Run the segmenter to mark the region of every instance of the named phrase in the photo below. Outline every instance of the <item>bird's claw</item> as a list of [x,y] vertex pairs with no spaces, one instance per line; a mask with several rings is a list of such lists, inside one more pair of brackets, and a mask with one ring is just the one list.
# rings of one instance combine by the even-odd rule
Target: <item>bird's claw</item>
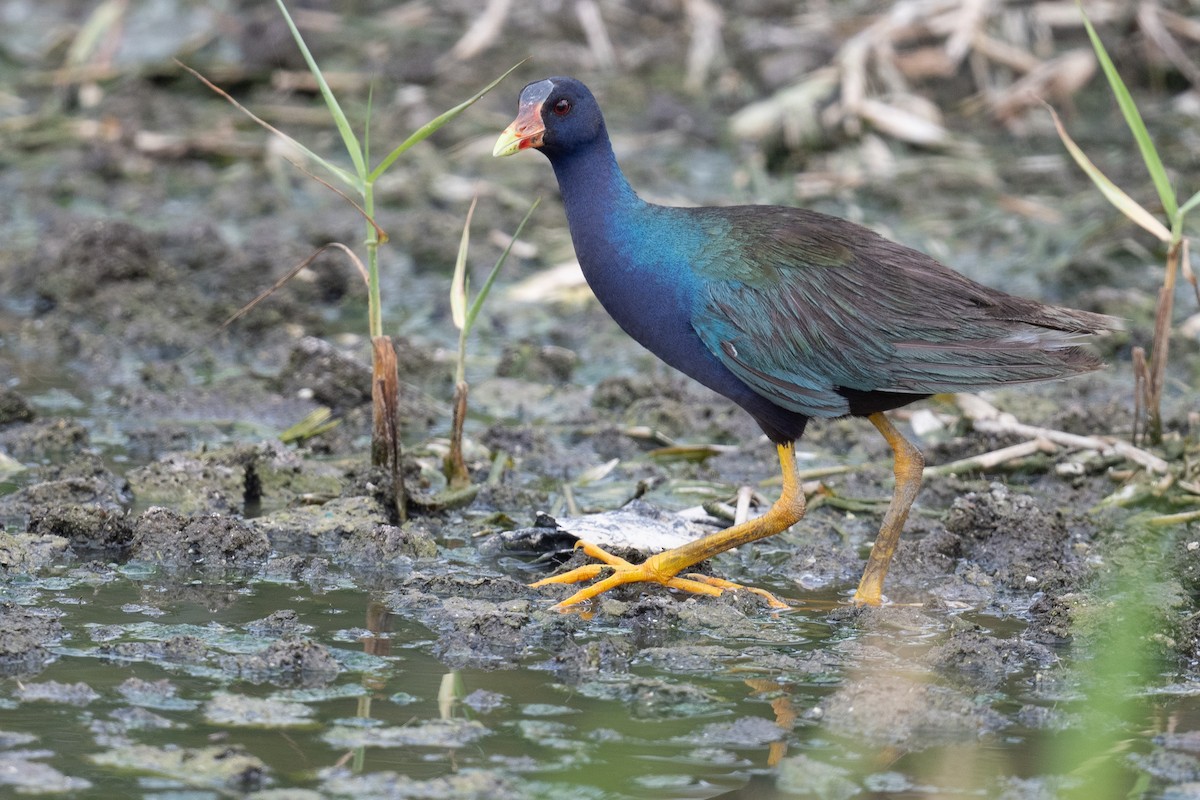
[[668,566],[670,551],[653,556],[638,565],[609,553],[598,546],[581,540],[575,545],[588,555],[605,563],[584,565],[559,575],[551,576],[530,584],[534,588],[555,584],[572,584],[594,579],[606,570],[611,570],[612,574],[584,588],[552,607],[556,611],[564,611],[622,585],[640,582],[656,583],[691,593],[717,596],[727,589],[744,589],[763,597],[772,609],[788,609],[788,605],[766,590],[747,587],[723,579],[697,573],[690,573],[682,577],[677,576],[678,567],[673,570]]

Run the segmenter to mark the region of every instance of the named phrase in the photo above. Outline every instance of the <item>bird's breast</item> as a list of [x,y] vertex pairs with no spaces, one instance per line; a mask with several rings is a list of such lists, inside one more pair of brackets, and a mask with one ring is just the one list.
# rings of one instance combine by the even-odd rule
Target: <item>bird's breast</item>
[[642,250],[636,243],[617,241],[577,252],[581,267],[592,291],[607,311],[626,333],[672,366],[682,369],[699,341],[691,327],[691,312],[696,291],[695,282],[683,274],[679,264],[670,263],[648,248]]
[[702,280],[692,271],[688,262],[668,241],[657,241],[652,237],[622,235],[618,232],[597,241],[576,240],[577,253],[584,275],[597,298],[609,314],[628,335],[667,364],[714,390],[740,403],[745,404],[748,389],[705,345],[693,326],[693,316],[698,294],[703,291]]

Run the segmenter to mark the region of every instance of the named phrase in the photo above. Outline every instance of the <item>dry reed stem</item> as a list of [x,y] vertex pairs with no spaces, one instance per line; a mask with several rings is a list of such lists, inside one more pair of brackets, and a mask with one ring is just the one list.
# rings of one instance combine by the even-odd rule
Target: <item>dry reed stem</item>
[[1139,4],[1136,17],[1139,29],[1159,50],[1164,57],[1183,74],[1194,87],[1200,87],[1200,67],[1185,51],[1176,39],[1172,36],[1165,23],[1164,12],[1157,2],[1147,0]]
[[447,470],[449,474],[449,484],[452,489],[463,489],[471,484],[470,474],[465,462],[462,448],[463,432],[468,405],[469,387],[466,381],[458,381],[455,387],[452,412],[452,425],[449,449],[446,459]]
[[450,55],[454,58],[461,61],[469,60],[486,50],[499,39],[512,6],[512,0],[489,0],[488,4],[463,35],[451,48]]
[[690,27],[690,39],[687,57],[685,87],[692,92],[700,92],[705,88],[708,77],[715,65],[723,56],[724,51],[722,34],[725,18],[720,8],[710,0],[685,0],[685,8]]
[[582,28],[590,50],[598,68],[604,70],[610,70],[616,67],[618,60],[601,13],[600,8],[594,0],[578,0],[575,5],[576,14]]
[[[951,146],[955,140],[943,129],[936,109],[913,116],[915,94],[908,81],[952,77],[965,63],[979,95],[967,101],[967,108],[984,107],[1005,125],[1017,125],[1041,96],[1063,105],[1092,78],[1096,70],[1095,56],[1086,48],[1056,52],[1056,39],[1082,30],[1083,20],[1076,2],[1048,0],[1031,4],[1017,0],[900,0],[843,41],[830,66],[836,71],[835,89],[808,97],[794,90],[810,82],[812,73],[801,76],[795,85],[781,89],[773,99],[755,104],[755,125],[746,124],[739,133],[753,139],[786,134],[789,121],[803,116],[856,137],[872,126],[891,138],[925,147]],[[1193,84],[1200,82],[1200,67],[1179,40],[1200,41],[1200,23],[1161,8],[1157,0],[1143,0],[1140,5],[1094,0],[1086,5],[1094,23],[1135,24],[1153,46]],[[773,115],[768,109],[773,102],[780,106]],[[807,106],[796,108],[799,97]]]
[[925,467],[923,474],[927,477],[934,476],[941,476],[994,469],[1002,465],[1040,453],[1052,454],[1057,453],[1059,447],[1045,437],[1037,437],[1031,440],[1007,447],[969,457],[945,464]]
[[372,336],[373,369],[372,398],[373,414],[372,463],[387,470],[394,490],[395,514],[400,523],[407,520],[407,497],[403,480],[402,453],[400,438],[398,366],[394,344],[389,336]]
[[1084,436],[1048,428],[1021,423],[1011,414],[1004,413],[976,395],[955,395],[957,404],[967,419],[971,420],[973,428],[979,432],[1018,435],[1030,440],[1043,439],[1051,443],[1072,449],[1097,451],[1102,454],[1114,453],[1152,473],[1163,474],[1168,473],[1168,464],[1164,459],[1113,436]]

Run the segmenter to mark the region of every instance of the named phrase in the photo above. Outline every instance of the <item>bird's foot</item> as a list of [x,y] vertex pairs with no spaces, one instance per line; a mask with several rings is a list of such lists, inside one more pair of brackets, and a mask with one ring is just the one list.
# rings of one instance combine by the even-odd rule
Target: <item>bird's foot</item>
[[612,570],[612,574],[582,589],[554,606],[554,610],[564,611],[618,586],[640,582],[651,582],[693,593],[716,596],[728,589],[745,589],[765,598],[771,608],[785,609],[790,607],[765,590],[747,587],[722,579],[695,573],[679,577],[678,572],[690,564],[680,564],[672,549],[652,556],[638,565],[610,553],[591,543],[580,541],[575,545],[589,556],[603,562],[602,564],[590,564],[529,584],[533,588],[562,583],[578,583],[596,578],[607,569]]
[[879,607],[883,602],[883,598],[881,592],[864,592],[860,586],[851,599],[851,603],[856,606],[861,606],[865,605]]

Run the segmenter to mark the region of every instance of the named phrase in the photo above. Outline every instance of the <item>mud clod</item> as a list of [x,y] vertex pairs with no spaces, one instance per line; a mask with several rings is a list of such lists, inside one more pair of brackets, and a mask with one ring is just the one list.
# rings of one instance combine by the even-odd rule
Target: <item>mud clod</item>
[[417,523],[410,522],[401,527],[390,525],[377,525],[365,532],[358,530],[339,542],[336,560],[372,572],[393,572],[411,567],[414,559],[431,558],[437,554],[437,546],[431,534]]
[[59,259],[66,268],[45,271],[34,284],[43,296],[54,301],[63,300],[82,301],[95,296],[99,287],[144,280],[162,281],[166,278],[168,270],[163,263],[156,242],[152,236],[136,226],[120,221],[96,220],[77,229],[63,249]]
[[293,394],[307,392],[315,401],[336,411],[344,411],[371,402],[371,366],[348,356],[324,340],[309,336],[301,339],[291,353],[287,367],[281,372],[278,384],[279,391]]
[[114,645],[103,644],[97,649],[100,655],[122,660],[157,661],[179,664],[197,665],[206,663],[210,657],[209,647],[197,637],[188,635],[171,636],[163,641],[120,642]]
[[518,378],[542,383],[547,382],[563,383],[569,380],[579,360],[578,354],[568,349],[551,345],[540,346],[527,342],[522,342],[506,346],[500,357],[495,373],[501,377]]
[[1059,590],[1076,585],[1082,572],[1082,566],[1070,547],[1071,537],[1062,513],[1048,513],[1032,496],[1015,494],[1003,484],[993,484],[987,493],[970,493],[956,500],[945,520],[946,531],[961,537],[964,555],[1005,589],[1029,593],[1041,590]]
[[956,630],[947,641],[934,649],[927,655],[927,662],[936,671],[966,686],[979,690],[997,689],[1009,676],[1024,670],[1044,668],[1056,662],[1056,656],[1045,645],[1017,640],[1005,640],[990,636],[979,630]]
[[875,743],[903,744],[907,747],[926,747],[958,740],[965,736],[974,736],[1003,727],[1006,723],[1002,716],[984,704],[953,689],[881,668],[843,686],[821,705],[821,717],[824,724],[845,735],[864,738]]
[[170,569],[241,570],[255,568],[265,562],[270,546],[266,535],[233,518],[219,515],[186,516],[165,508],[157,507],[146,510],[134,523],[131,558],[159,565]]
[[340,670],[337,661],[326,646],[307,638],[297,637],[283,639],[254,654],[229,657],[221,660],[223,668],[239,674],[243,679],[255,682],[267,681],[281,685],[310,687],[324,685],[336,678]]
[[309,632],[313,626],[301,622],[298,613],[291,609],[280,609],[261,619],[250,622],[245,625],[246,630],[256,636],[267,638],[303,634]]
[[58,505],[34,508],[30,513],[29,532],[36,535],[53,535],[66,539],[76,554],[106,553],[119,558],[129,550],[132,537],[132,525],[125,511],[105,505],[92,503],[76,505]]
[[23,702],[37,701],[70,705],[80,707],[87,705],[100,697],[99,693],[83,682],[71,684],[66,684],[54,681],[35,683],[24,683],[14,692]]
[[56,615],[6,602],[0,605],[0,674],[26,676],[36,674],[50,662],[51,656],[48,647],[63,636],[63,628]]
[[21,422],[30,422],[36,417],[33,407],[25,397],[16,391],[5,387],[0,387],[0,426]]

